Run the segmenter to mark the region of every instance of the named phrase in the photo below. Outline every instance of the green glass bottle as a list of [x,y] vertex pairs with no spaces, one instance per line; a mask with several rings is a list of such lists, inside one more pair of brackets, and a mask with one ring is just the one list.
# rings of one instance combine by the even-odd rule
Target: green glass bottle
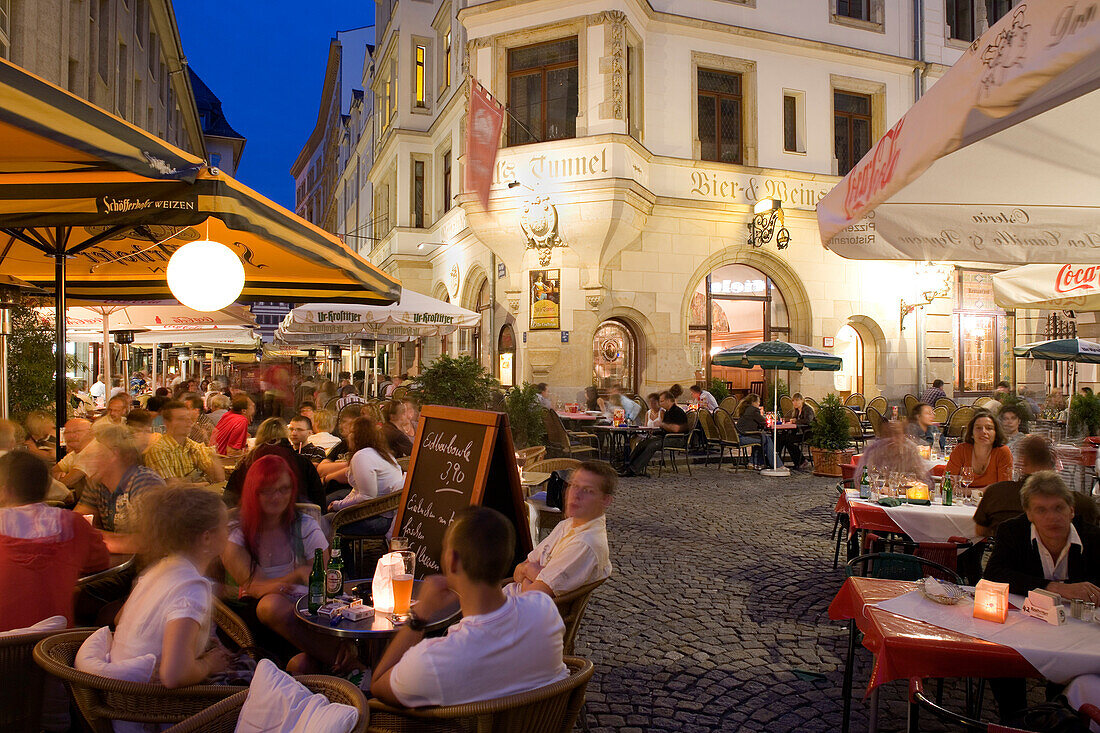
[[326,598],[330,600],[343,595],[344,577],[344,564],[340,548],[341,538],[335,534],[330,552],[330,558],[326,574],[325,591]]
[[953,486],[950,474],[945,474],[942,486],[942,502],[943,506],[951,506],[953,503]]
[[869,499],[871,492],[871,484],[869,478],[869,473],[867,467],[864,465],[859,485],[859,497],[862,499]]
[[325,572],[323,556],[323,551],[320,549],[316,549],[313,566],[309,578],[307,603],[310,614],[316,614],[319,608],[325,602]]

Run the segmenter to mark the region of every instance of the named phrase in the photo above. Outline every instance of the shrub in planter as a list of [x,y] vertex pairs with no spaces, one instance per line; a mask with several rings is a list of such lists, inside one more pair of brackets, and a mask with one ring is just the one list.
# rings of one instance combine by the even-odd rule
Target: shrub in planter
[[467,355],[454,358],[444,354],[430,364],[416,380],[418,385],[412,392],[421,403],[476,409],[486,409],[490,403],[494,390],[499,386],[482,365]]
[[841,476],[840,464],[849,462],[853,454],[848,418],[838,396],[834,393],[830,393],[822,400],[814,418],[809,444],[813,458],[815,475]]
[[508,415],[516,449],[542,444],[545,433],[545,425],[543,419],[542,407],[537,400],[538,389],[536,385],[524,382],[522,386],[514,388],[506,395],[503,409]]
[[1072,397],[1070,404],[1069,423],[1069,431],[1071,435],[1095,435],[1100,434],[1100,398],[1095,394],[1079,394]]

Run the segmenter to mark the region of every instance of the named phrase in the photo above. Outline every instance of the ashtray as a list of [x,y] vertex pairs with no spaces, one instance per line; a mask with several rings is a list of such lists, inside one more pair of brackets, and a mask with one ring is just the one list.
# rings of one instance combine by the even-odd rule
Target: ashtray
[[945,581],[936,581],[936,587],[930,592],[926,585],[925,579],[918,581],[920,591],[924,597],[937,603],[944,605],[954,605],[958,603],[969,596],[958,585]]

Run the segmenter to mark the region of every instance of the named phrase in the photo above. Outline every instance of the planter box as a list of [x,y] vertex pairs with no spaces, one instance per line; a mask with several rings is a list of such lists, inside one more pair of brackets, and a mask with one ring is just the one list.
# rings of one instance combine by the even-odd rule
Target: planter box
[[855,454],[855,449],[850,449],[839,451],[827,451],[812,447],[810,448],[814,466],[813,474],[817,476],[842,477],[841,465],[849,463]]

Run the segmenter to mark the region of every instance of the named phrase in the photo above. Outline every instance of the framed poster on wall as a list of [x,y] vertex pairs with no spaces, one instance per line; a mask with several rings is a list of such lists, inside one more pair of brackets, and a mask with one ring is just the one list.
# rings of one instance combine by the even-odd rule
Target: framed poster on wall
[[560,269],[530,270],[531,311],[530,316],[530,330],[560,330]]

